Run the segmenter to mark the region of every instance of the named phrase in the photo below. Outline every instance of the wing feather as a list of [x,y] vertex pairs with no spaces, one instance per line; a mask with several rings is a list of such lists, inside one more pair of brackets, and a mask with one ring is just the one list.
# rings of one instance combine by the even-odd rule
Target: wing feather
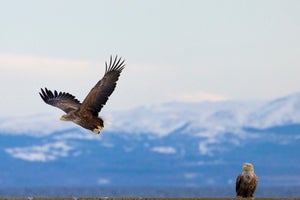
[[115,88],[120,75],[125,66],[124,62],[126,61],[121,58],[117,58],[119,57],[115,56],[114,60],[111,55],[108,65],[106,61],[105,64],[105,74],[102,79],[97,82],[97,83],[91,90],[87,96],[82,103],[80,110],[83,112],[87,111],[91,112],[94,116],[98,116],[98,114],[102,108],[106,103],[110,95],[111,95]]
[[68,93],[64,92],[60,92],[58,93],[55,89],[54,92],[51,91],[46,88],[44,89],[41,88],[41,92],[39,93],[44,102],[48,104],[56,107],[62,110],[67,113],[71,112],[70,111],[78,109],[81,105],[79,101],[72,95]]
[[240,192],[241,182],[242,176],[240,175],[238,175],[236,181],[236,193],[239,194]]

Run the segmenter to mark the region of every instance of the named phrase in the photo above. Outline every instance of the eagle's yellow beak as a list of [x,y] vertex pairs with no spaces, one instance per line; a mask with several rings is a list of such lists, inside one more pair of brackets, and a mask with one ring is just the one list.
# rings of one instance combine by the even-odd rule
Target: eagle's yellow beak
[[252,165],[248,163],[244,163],[242,167],[244,170],[249,170],[253,167],[250,166]]
[[66,121],[66,120],[62,115],[60,118],[61,121]]

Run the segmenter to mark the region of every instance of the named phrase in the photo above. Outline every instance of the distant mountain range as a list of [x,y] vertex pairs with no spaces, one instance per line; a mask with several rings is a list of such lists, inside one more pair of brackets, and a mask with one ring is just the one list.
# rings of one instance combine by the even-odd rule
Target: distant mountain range
[[300,186],[300,158],[298,154],[300,150],[300,94],[296,94],[266,102],[238,101],[204,102],[195,103],[175,102],[138,108],[130,110],[103,114],[109,121],[101,135],[96,135],[79,127],[72,123],[60,122],[57,115],[43,114],[32,116],[16,118],[7,118],[3,115],[0,119],[0,187],[75,186],[175,186],[186,187],[190,186],[205,187],[213,186],[222,187],[234,187],[236,175],[241,172],[241,166],[243,162],[250,162],[254,164],[260,186]]

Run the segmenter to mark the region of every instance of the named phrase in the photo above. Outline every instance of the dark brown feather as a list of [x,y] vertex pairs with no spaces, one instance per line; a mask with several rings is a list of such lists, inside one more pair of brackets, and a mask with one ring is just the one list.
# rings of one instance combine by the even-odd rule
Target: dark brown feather
[[258,183],[258,179],[256,175],[254,173],[254,175],[250,182],[248,182],[249,177],[245,176],[244,176],[241,174],[237,177],[236,182],[236,192],[237,196],[244,197],[253,197],[253,195],[256,189]]
[[51,91],[46,88],[44,89],[41,88],[41,92],[39,93],[44,102],[48,104],[56,107],[59,108],[65,112],[68,113],[79,108],[81,104],[80,103],[74,96],[68,93],[63,92],[59,92],[59,94],[55,89],[54,92]]
[[241,175],[238,175],[237,179],[236,180],[236,191],[238,194],[239,189],[240,191],[241,179]]
[[80,108],[80,112],[87,112],[85,111],[91,112],[94,116],[98,116],[98,114],[101,110],[114,90],[116,86],[116,83],[120,75],[120,74],[124,68],[125,64],[124,65],[125,60],[121,60],[123,59],[116,56],[113,60],[110,56],[110,61],[108,66],[105,62],[106,67],[105,74],[101,80],[97,82],[97,83],[91,90],[87,96],[82,103],[81,107]]

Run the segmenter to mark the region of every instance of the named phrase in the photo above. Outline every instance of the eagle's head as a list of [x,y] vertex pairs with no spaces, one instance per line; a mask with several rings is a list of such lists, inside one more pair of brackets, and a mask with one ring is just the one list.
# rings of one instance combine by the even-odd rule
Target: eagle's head
[[242,167],[244,171],[254,171],[254,168],[252,164],[250,163],[244,163]]

